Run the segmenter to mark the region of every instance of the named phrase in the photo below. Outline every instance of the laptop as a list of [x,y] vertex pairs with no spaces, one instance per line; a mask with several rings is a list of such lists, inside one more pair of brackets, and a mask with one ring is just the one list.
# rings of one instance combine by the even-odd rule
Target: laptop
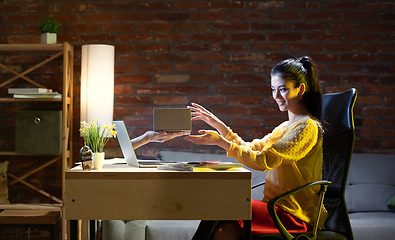
[[187,108],[153,108],[153,131],[183,131],[188,134],[190,134],[192,129],[191,113],[191,109]]
[[160,160],[154,161],[156,160],[138,160],[131,142],[125,125],[123,121],[113,121],[113,124],[115,124],[115,131],[117,131],[117,138],[126,163],[130,166],[142,168],[146,168],[148,167],[155,168],[158,166],[165,165],[169,162],[161,162]]

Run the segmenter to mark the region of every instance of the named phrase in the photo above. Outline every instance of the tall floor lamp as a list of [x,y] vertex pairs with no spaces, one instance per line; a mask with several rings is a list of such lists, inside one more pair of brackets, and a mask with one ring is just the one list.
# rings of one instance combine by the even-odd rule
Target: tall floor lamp
[[114,53],[115,47],[110,45],[96,44],[82,46],[81,67],[81,99],[80,106],[81,114],[80,112],[81,121],[91,122],[92,120],[96,123],[97,122],[101,125],[108,124],[112,124],[113,118],[114,92]]

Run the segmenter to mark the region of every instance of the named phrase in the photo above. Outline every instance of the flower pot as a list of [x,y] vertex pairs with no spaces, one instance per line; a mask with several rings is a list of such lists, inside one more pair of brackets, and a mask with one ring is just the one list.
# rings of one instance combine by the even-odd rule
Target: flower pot
[[93,152],[92,159],[92,166],[94,170],[98,170],[102,169],[104,162],[105,152],[95,152],[94,154]]
[[46,44],[56,44],[57,42],[57,34],[55,33],[45,33],[41,34],[41,43]]

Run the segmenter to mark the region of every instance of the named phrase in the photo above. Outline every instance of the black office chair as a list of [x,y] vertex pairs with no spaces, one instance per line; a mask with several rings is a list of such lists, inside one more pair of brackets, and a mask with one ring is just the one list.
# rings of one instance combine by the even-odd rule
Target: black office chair
[[[355,131],[353,117],[353,109],[357,95],[356,90],[353,88],[343,92],[323,95],[322,124],[325,130],[323,144],[323,167],[322,178],[328,180],[307,184],[285,193],[270,200],[268,204],[268,210],[280,233],[281,234],[269,234],[254,236],[253,240],[276,239],[285,239],[289,240],[294,239],[342,239],[353,240],[353,236],[344,196],[345,192],[347,178],[353,150],[355,137]],[[297,192],[318,184],[321,185],[321,197],[326,192],[323,203],[328,212],[328,216],[325,222],[322,230],[318,232],[290,234],[283,226],[276,215],[274,208],[275,203],[284,198]],[[321,209],[321,205],[317,210]]]

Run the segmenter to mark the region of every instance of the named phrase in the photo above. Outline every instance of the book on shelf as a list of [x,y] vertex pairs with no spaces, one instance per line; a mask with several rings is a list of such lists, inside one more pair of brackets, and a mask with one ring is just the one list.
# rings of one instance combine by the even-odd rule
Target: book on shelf
[[244,166],[240,163],[226,162],[216,161],[196,161],[192,162],[185,162],[171,163],[157,167],[158,170],[165,170],[186,171],[192,171],[196,172],[207,171],[231,170],[236,170],[243,167]]
[[8,93],[11,94],[22,94],[39,93],[43,93],[43,94],[47,93],[51,93],[52,91],[52,89],[42,88],[8,88]]
[[34,93],[16,94],[17,93],[13,94],[14,99],[15,98],[53,98],[57,99],[62,98],[62,94],[60,94],[57,92],[50,92],[48,93]]

